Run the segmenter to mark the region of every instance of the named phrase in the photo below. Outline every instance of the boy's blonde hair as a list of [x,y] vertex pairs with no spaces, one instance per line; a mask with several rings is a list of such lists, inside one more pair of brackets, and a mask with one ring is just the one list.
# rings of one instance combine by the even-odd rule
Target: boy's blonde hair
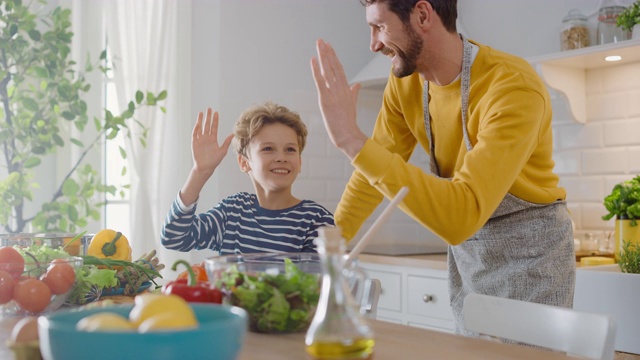
[[291,128],[296,132],[297,136],[300,154],[306,145],[306,139],[308,132],[306,127],[299,114],[290,110],[286,107],[269,102],[259,105],[254,105],[243,112],[238,119],[234,128],[234,141],[233,139],[234,148],[237,154],[247,157],[246,149],[250,141],[264,125],[276,123],[280,123]]

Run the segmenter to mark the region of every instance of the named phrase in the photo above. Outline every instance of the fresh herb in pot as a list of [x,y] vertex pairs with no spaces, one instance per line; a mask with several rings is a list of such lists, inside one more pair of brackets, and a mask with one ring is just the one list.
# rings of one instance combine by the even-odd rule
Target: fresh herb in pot
[[640,175],[634,178],[615,185],[611,193],[604,198],[604,205],[608,212],[609,213],[601,217],[604,220],[609,220],[615,216],[618,219],[627,219],[631,220],[631,226],[637,226],[637,219],[640,219]]
[[630,6],[621,12],[616,19],[616,25],[621,28],[628,31],[632,31],[633,27],[637,24],[640,24],[640,0],[638,0]]
[[618,264],[621,271],[625,273],[629,273],[640,274],[640,244],[630,241],[624,241],[619,256]]

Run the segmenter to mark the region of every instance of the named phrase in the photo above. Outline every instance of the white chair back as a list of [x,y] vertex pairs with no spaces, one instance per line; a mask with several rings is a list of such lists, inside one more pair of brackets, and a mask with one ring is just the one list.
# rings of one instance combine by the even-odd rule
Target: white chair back
[[382,288],[380,280],[376,279],[367,279],[364,286],[363,293],[360,304],[360,313],[368,318],[375,319],[377,315],[377,309],[378,303]]
[[463,308],[464,325],[467,330],[555,350],[592,359],[613,360],[614,356],[615,325],[613,319],[608,315],[585,312],[554,306],[472,293],[465,298]]

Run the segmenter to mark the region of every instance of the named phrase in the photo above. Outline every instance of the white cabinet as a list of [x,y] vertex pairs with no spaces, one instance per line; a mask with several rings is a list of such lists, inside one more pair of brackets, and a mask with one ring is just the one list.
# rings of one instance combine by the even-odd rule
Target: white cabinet
[[449,299],[446,270],[361,262],[360,266],[365,270],[370,278],[380,279],[382,290],[378,304],[377,315],[378,320],[393,322],[413,326],[448,332],[454,332],[452,311],[449,303]]

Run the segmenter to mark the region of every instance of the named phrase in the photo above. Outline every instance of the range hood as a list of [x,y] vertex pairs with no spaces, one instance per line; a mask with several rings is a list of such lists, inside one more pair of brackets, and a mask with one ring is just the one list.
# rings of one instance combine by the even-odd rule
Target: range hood
[[376,53],[374,57],[355,77],[351,79],[350,84],[358,83],[362,84],[362,88],[379,90],[383,90],[386,84],[391,71],[391,62],[389,58],[385,56]]

